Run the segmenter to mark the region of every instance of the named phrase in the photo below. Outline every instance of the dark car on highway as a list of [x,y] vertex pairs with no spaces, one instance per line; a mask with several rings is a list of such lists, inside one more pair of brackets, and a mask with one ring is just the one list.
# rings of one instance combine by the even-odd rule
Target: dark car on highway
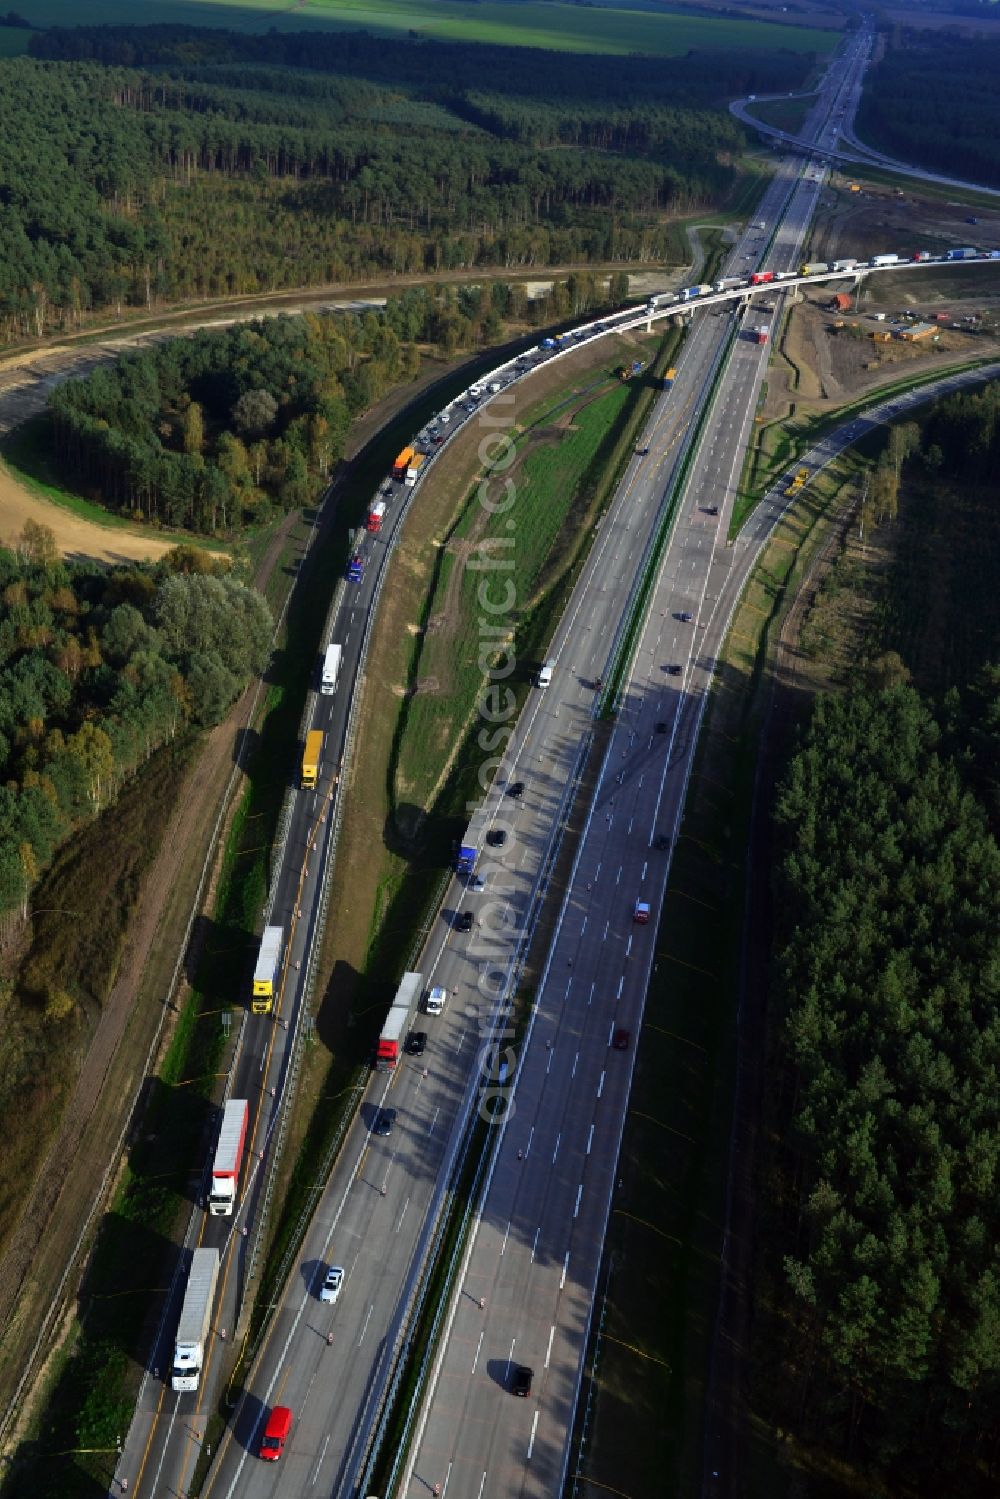
[[422,1055],[426,1049],[427,1033],[423,1031],[411,1031],[408,1036],[405,1045],[405,1049],[407,1054],[415,1056]]
[[525,789],[525,783],[522,781],[517,781],[508,786],[508,794],[513,798],[517,799],[523,796]]
[[526,1397],[531,1395],[533,1376],[533,1370],[527,1366],[515,1366],[512,1381],[512,1393],[518,1396]]
[[387,1137],[391,1135],[396,1117],[396,1109],[386,1108],[377,1111],[372,1128],[372,1133],[381,1137]]
[[472,930],[473,924],[473,916],[472,912],[467,911],[458,914],[455,925],[458,932],[468,932]]
[[507,835],[505,831],[501,829],[494,829],[487,834],[486,841],[489,846],[498,848],[504,846],[507,840]]
[[687,611],[676,612],[674,617],[680,622],[691,622],[693,618],[692,612]]

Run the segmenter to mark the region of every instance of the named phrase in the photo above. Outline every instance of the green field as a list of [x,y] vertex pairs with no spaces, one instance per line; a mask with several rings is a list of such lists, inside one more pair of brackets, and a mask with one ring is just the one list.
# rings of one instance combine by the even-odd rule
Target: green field
[[795,133],[800,129],[809,111],[816,103],[816,94],[811,94],[804,98],[789,98],[755,102],[750,112],[754,117],[775,128]]
[[13,27],[0,27],[0,57],[8,57],[20,55],[26,52],[31,33],[28,29]]
[[21,12],[37,25],[185,23],[255,30],[273,27],[283,30],[362,28],[373,32],[402,33],[415,32],[424,37],[584,52],[624,54],[636,52],[667,56],[683,54],[693,48],[809,51],[826,55],[838,41],[838,32],[732,19],[704,18],[617,8],[585,7],[531,0],[515,4],[492,0],[472,7],[452,0],[381,0],[377,7],[360,0],[307,0],[293,7],[275,6],[271,0],[26,0]]

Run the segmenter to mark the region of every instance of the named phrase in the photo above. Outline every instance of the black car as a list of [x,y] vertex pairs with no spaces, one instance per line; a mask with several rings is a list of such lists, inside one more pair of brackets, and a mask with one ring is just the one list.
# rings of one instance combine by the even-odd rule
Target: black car
[[518,1396],[526,1397],[531,1395],[533,1376],[533,1370],[527,1366],[515,1366],[512,1379],[512,1393]]
[[681,665],[674,663],[672,663],[665,666],[665,670],[667,674],[675,676],[681,674]]
[[384,1108],[377,1111],[372,1128],[372,1133],[381,1137],[387,1137],[391,1135],[396,1117],[396,1110],[391,1108]]
[[486,841],[489,846],[498,848],[504,846],[507,840],[507,834],[504,830],[498,829],[493,829],[487,834]]
[[692,621],[693,617],[692,613],[688,611],[682,611],[675,614],[675,618],[680,622],[688,623]]
[[405,1045],[405,1050],[407,1054],[414,1056],[422,1055],[426,1049],[427,1033],[423,1031],[411,1031],[408,1036]]
[[656,849],[660,851],[665,851],[669,849],[671,840],[668,835],[662,834],[657,836],[655,844]]
[[457,931],[462,932],[468,932],[472,930],[473,924],[473,914],[468,911],[457,914],[455,925]]
[[663,734],[667,733],[669,729],[669,725],[667,721],[658,721],[655,727],[657,733]]
[[709,516],[717,516],[719,512],[718,506],[714,505],[707,507],[706,512]]
[[523,796],[525,789],[525,783],[522,781],[516,781],[507,788],[507,794],[513,798],[517,799]]

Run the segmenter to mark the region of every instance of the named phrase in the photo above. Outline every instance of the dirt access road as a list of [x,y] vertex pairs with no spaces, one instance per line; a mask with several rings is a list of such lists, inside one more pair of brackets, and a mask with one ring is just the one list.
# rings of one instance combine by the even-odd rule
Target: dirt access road
[[[43,410],[52,387],[68,378],[82,376],[126,352],[206,328],[220,328],[261,317],[381,306],[388,296],[405,287],[493,279],[528,282],[531,288],[548,286],[554,278],[585,271],[600,278],[624,267],[568,265],[517,274],[498,268],[431,277],[403,277],[383,285],[367,283],[326,287],[306,292],[229,300],[206,307],[171,312],[132,325],[127,331],[108,331],[106,338],[93,330],[75,337],[20,351],[0,360],[0,438],[22,422]],[[12,546],[29,518],[53,529],[62,556],[91,559],[111,564],[159,557],[176,544],[176,538],[157,537],[155,533],[89,520],[27,488],[0,462],[0,545]],[[636,267],[629,272],[633,292],[645,295],[665,288],[674,279],[656,268]],[[417,387],[405,387],[408,398]],[[445,371],[437,366],[433,379]]]

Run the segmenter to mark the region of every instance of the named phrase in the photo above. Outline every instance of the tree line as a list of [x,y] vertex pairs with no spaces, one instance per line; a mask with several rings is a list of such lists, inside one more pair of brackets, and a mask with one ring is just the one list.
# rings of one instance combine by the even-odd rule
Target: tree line
[[996,837],[1000,670],[988,667],[965,693],[952,692],[937,709],[910,686],[820,699],[780,787],[775,814],[784,845],[776,902],[780,918],[777,1034],[771,1074],[765,1258],[777,1278],[774,1346],[764,1353],[763,1384],[774,1375],[771,1417],[866,1473],[892,1474],[893,1491],[986,1493],[982,1478],[999,1457],[1000,1281],[994,1252],[1000,1231],[1000,857]]
[[869,71],[858,115],[858,126],[861,136],[892,155],[948,174],[994,185],[1000,184],[1000,42],[984,38],[971,39],[936,31],[895,30],[882,62]]
[[[416,375],[421,363],[416,341],[431,341],[447,354],[466,343],[496,340],[506,318],[526,316],[529,308],[523,286],[490,282],[437,291],[410,289],[377,312],[275,317],[167,341],[55,387],[49,399],[56,463],[68,486],[136,520],[228,538],[265,521],[278,509],[298,508],[316,499],[342,454],[351,421],[395,385]],[[555,285],[548,296],[530,305],[533,317],[551,319],[584,312],[607,296],[590,275],[577,275]],[[627,277],[611,277],[610,294],[618,303],[627,297]]]
[[51,531],[29,521],[18,549],[0,551],[0,913],[24,907],[36,880],[71,833],[95,818],[158,748],[188,727],[216,724],[268,656],[272,624],[265,599],[230,573],[228,565],[190,548],[177,548],[156,564],[136,564],[107,570],[89,562],[59,562]]
[[0,60],[0,338],[10,340],[76,326],[97,309],[157,305],[200,296],[242,295],[332,281],[483,265],[519,266],[667,258],[673,245],[665,215],[718,203],[730,186],[744,131],[717,103],[725,95],[797,84],[808,62],[800,56],[715,53],[685,59],[587,58],[537,51],[320,33],[250,36],[180,27],[108,28],[40,31],[31,38],[35,58]]

